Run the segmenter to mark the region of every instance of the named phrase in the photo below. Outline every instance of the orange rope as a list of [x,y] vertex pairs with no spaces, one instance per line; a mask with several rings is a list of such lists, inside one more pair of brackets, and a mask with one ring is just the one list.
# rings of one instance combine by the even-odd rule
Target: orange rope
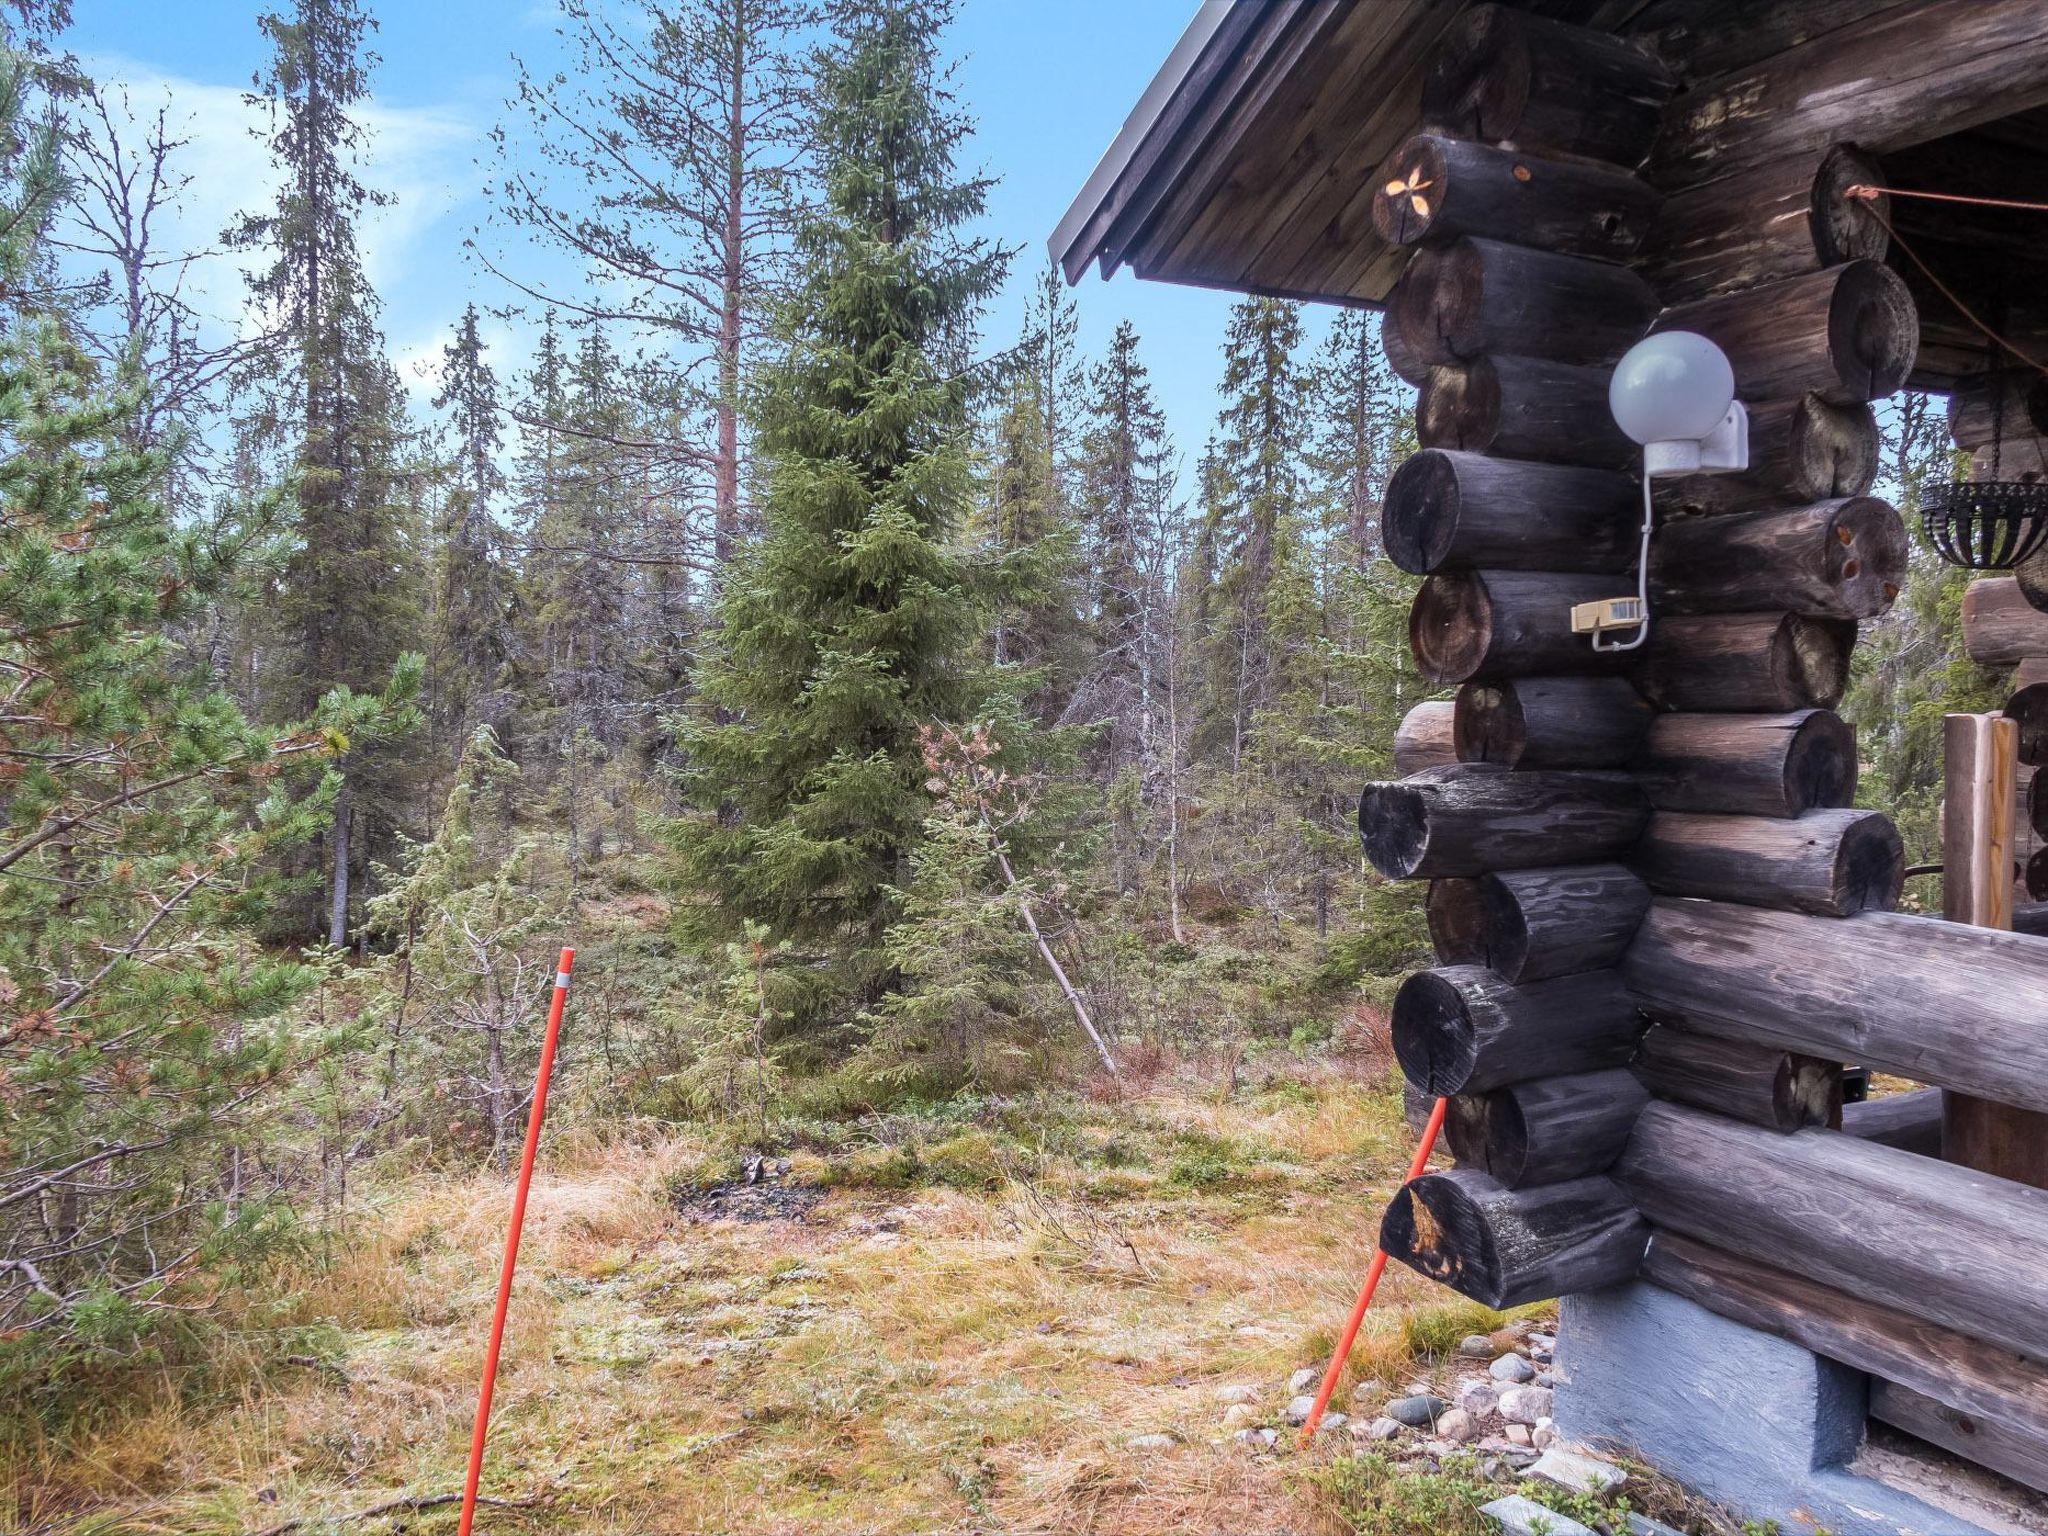
[[1844,195],[1855,200],[1873,201],[1880,196],[1900,197],[2023,211],[2048,213],[2048,203],[2042,203],[1920,190],[1883,187],[1867,184],[1855,184],[1845,189]]
[[[2048,376],[2048,365],[2031,355],[1987,324],[1936,274],[1877,207],[1874,200],[1879,195],[1903,195],[1892,190],[1857,184],[1847,189],[1845,195],[1866,202],[1870,214],[1936,289],[1965,319],[1988,339],[2037,371]],[[1950,201],[2028,208],[2048,212],[2048,205],[2017,204],[1940,194],[1904,193]]]

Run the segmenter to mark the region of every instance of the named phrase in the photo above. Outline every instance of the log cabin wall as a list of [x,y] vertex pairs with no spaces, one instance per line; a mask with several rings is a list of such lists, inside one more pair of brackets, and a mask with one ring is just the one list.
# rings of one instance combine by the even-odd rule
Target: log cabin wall
[[[1837,715],[1858,623],[1886,612],[1903,584],[1908,544],[1896,510],[1876,498],[1877,402],[1913,377],[1921,325],[1909,287],[1887,262],[1887,214],[1845,194],[1883,174],[1871,151],[2038,103],[2048,85],[2048,6],[1871,0],[1835,5],[1823,39],[1796,32],[1823,7],[1720,5],[1751,24],[1714,32],[1644,7],[1637,41],[1482,5],[1445,34],[1425,70],[1421,128],[1378,171],[1372,217],[1379,238],[1411,255],[1388,296],[1383,335],[1390,365],[1418,388],[1418,453],[1395,474],[1382,519],[1389,557],[1425,579],[1410,620],[1417,666],[1456,699],[1422,704],[1401,726],[1397,782],[1366,787],[1359,816],[1367,856],[1388,877],[1425,879],[1438,967],[1406,982],[1394,1003],[1394,1047],[1413,1088],[1449,1096],[1454,1171],[1428,1174],[1397,1195],[1381,1231],[1390,1254],[1494,1307],[1646,1276],[1727,1316],[1792,1337],[1876,1375],[1872,1415],[2048,1489],[2048,1290],[1974,1283],[1979,1239],[2037,1278],[2048,1196],[1915,1154],[1939,1145],[1939,1094],[1916,1097],[1909,1129],[1841,1128],[1844,1057],[2022,1111],[2048,1113],[2048,943],[1890,915],[1904,878],[1901,840],[1885,817],[1856,811],[1854,734]],[[1569,630],[1570,607],[1626,588],[1639,512],[1636,449],[1615,431],[1605,400],[1611,364],[1644,333],[1698,330],[1728,352],[1754,429],[1748,473],[1659,483],[1651,644],[1637,656],[1602,656]],[[2029,633],[2048,655],[2047,619],[2014,597]],[[2013,705],[2038,710],[2048,739],[2048,688]]]

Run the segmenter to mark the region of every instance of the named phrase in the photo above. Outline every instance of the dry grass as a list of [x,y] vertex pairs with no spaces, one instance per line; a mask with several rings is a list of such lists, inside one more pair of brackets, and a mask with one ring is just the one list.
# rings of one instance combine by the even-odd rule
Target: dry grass
[[[1288,1373],[1326,1352],[1370,1251],[1378,1210],[1407,1157],[1396,1096],[1327,1071],[1235,1093],[1185,1079],[1118,1107],[1065,1105],[1058,1138],[954,1125],[925,1154],[927,1169],[988,1168],[987,1187],[866,1188],[857,1157],[840,1152],[799,1163],[835,1184],[805,1222],[687,1224],[667,1198],[671,1180],[704,1163],[707,1148],[685,1136],[629,1147],[555,1143],[533,1193],[485,1489],[541,1499],[531,1512],[492,1511],[489,1531],[787,1533],[1314,1530],[1328,1525],[1292,1454],[1253,1454],[1228,1439],[1213,1391],[1224,1382],[1254,1382],[1277,1415]],[[495,1178],[391,1184],[349,1234],[333,1266],[289,1277],[296,1319],[331,1321],[339,1337],[333,1368],[304,1369],[228,1403],[155,1409],[10,1473],[16,1526],[69,1534],[242,1532],[458,1487],[509,1193]],[[1445,1301],[1416,1276],[1392,1272],[1354,1370],[1405,1382],[1416,1338],[1463,1332],[1472,1319],[1453,1312],[1420,1329],[1402,1311]],[[452,1509],[405,1518],[414,1533],[453,1530]],[[1140,1434],[1174,1435],[1172,1451],[1131,1449]]]

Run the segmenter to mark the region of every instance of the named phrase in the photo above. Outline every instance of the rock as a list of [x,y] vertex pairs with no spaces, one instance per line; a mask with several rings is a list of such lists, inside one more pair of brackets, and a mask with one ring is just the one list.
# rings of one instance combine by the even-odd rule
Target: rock
[[1472,1334],[1462,1339],[1457,1348],[1457,1353],[1465,1357],[1479,1359],[1489,1359],[1496,1353],[1492,1339],[1486,1335]]
[[1355,1436],[1373,1441],[1389,1441],[1399,1436],[1404,1426],[1394,1418],[1382,1416],[1372,1419],[1369,1423],[1362,1420],[1354,1421],[1352,1431]]
[[1529,1447],[1532,1443],[1532,1431],[1530,1427],[1517,1423],[1510,1423],[1505,1426],[1503,1433],[1506,1440],[1511,1444],[1518,1447]]
[[1168,1450],[1173,1448],[1177,1443],[1174,1437],[1168,1434],[1150,1433],[1130,1437],[1125,1441],[1127,1448],[1135,1450]]
[[1555,1429],[1547,1423],[1539,1425],[1532,1430],[1532,1446],[1539,1451],[1548,1449],[1556,1439]]
[[1549,1417],[1552,1411],[1553,1394],[1550,1389],[1536,1386],[1517,1386],[1509,1389],[1500,1396],[1499,1411],[1508,1422],[1525,1424],[1533,1427],[1538,1420]]
[[1470,1378],[1460,1382],[1455,1391],[1456,1406],[1476,1418],[1482,1418],[1496,1411],[1501,1390],[1491,1383],[1477,1378]]
[[1331,1410],[1326,1412],[1318,1426],[1318,1433],[1330,1433],[1342,1429],[1349,1421],[1349,1416],[1342,1412]]
[[1555,1371],[1548,1369],[1544,1369],[1537,1372],[1534,1378],[1535,1384],[1547,1388],[1554,1388],[1557,1383],[1557,1377]]
[[1277,1443],[1278,1432],[1270,1428],[1256,1429],[1247,1428],[1237,1432],[1233,1438],[1239,1443],[1251,1449],[1263,1450],[1270,1449]]
[[1536,1374],[1535,1368],[1527,1358],[1515,1353],[1507,1353],[1494,1360],[1489,1367],[1489,1374],[1495,1380],[1512,1384],[1528,1383]]
[[1626,1516],[1626,1529],[1630,1536],[1682,1536],[1674,1528],[1634,1512],[1629,1512]]
[[1456,1443],[1466,1443],[1478,1437],[1478,1425],[1470,1414],[1459,1408],[1448,1408],[1436,1420],[1436,1431],[1441,1437]]
[[1313,1391],[1319,1385],[1321,1373],[1312,1367],[1305,1367],[1295,1371],[1289,1378],[1287,1390],[1292,1395]]
[[1258,1410],[1249,1403],[1232,1403],[1224,1412],[1223,1421],[1226,1428],[1235,1429],[1255,1425],[1260,1416]]
[[1313,1396],[1305,1393],[1292,1398],[1284,1410],[1284,1417],[1290,1425],[1299,1425],[1305,1423],[1313,1409],[1315,1400]]
[[1587,1527],[1517,1493],[1481,1506],[1480,1512],[1498,1523],[1507,1536],[1595,1536]]
[[1235,1405],[1255,1403],[1260,1395],[1257,1387],[1247,1384],[1237,1383],[1219,1386],[1214,1393],[1215,1400],[1226,1405]]
[[1278,1443],[1279,1432],[1271,1427],[1259,1429],[1256,1434],[1260,1442],[1264,1447],[1270,1449]]
[[1611,1464],[1560,1445],[1551,1445],[1532,1468],[1532,1474],[1578,1492],[1607,1493],[1627,1482],[1627,1474]]
[[1410,1428],[1428,1428],[1448,1406],[1443,1399],[1427,1393],[1418,1393],[1396,1399],[1386,1405],[1385,1414]]

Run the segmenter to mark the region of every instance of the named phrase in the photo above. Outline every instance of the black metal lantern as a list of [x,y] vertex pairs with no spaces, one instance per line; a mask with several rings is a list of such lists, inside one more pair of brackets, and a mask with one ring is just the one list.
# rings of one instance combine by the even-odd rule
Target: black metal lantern
[[1993,480],[1978,482],[1961,481],[1928,489],[1923,496],[1922,519],[1926,534],[1944,560],[1953,565],[1972,570],[2010,570],[2026,560],[2048,537],[2048,483]]

